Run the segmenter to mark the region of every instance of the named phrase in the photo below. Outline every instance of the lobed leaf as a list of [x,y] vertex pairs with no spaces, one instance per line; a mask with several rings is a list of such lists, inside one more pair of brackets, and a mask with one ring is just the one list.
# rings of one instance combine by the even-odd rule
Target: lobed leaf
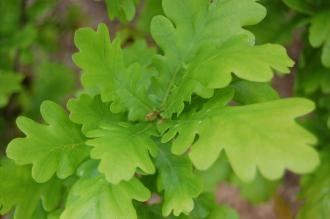
[[125,62],[119,40],[110,41],[108,30],[104,24],[100,24],[96,33],[91,28],[83,28],[77,31],[75,37],[75,43],[81,52],[75,54],[73,57],[74,62],[83,70],[82,81],[85,88],[90,89],[95,89],[99,91],[104,102],[108,102],[112,101],[111,110],[116,113],[127,111],[129,112],[128,116],[130,120],[143,120],[146,115],[154,110],[154,104],[147,95],[150,84],[150,80],[153,75],[150,71],[144,71],[144,68],[137,59],[136,63],[125,66]]
[[316,14],[311,20],[311,24],[309,32],[309,40],[312,46],[315,47],[319,47],[323,45],[321,58],[323,65],[329,68],[330,68],[330,24],[329,26],[330,18],[330,11],[326,10]]
[[113,184],[117,184],[123,180],[130,180],[134,175],[138,167],[146,174],[152,174],[156,171],[154,165],[150,157],[149,152],[152,156],[156,156],[157,148],[150,136],[153,135],[153,125],[151,126],[147,124],[140,124],[134,125],[125,123],[121,123],[117,125],[106,124],[99,127],[101,128],[99,129],[91,131],[86,135],[91,139],[87,141],[87,144],[93,146],[91,153],[91,157],[95,159],[100,159],[99,171],[105,174],[106,179]]
[[38,182],[45,182],[51,178],[56,173],[59,178],[65,178],[73,174],[80,163],[83,160],[89,155],[89,149],[85,144],[85,138],[81,132],[79,126],[70,121],[66,112],[58,105],[49,101],[45,101],[41,106],[41,114],[45,121],[48,125],[40,124],[26,117],[19,117],[17,120],[17,124],[20,129],[27,137],[21,138],[17,138],[11,141],[7,148],[7,156],[12,159],[17,163],[21,165],[32,164],[32,177]]
[[74,122],[78,124],[82,125],[82,130],[85,134],[89,131],[93,130],[98,129],[100,125],[106,123],[115,124],[122,120],[122,115],[114,114],[109,110],[110,106],[110,103],[102,103],[100,96],[96,96],[92,97],[87,94],[81,94],[78,98],[69,100],[67,106],[70,112],[70,119]]
[[164,55],[155,57],[155,63],[160,73],[158,79],[163,90],[162,99],[159,107],[162,112],[163,117],[168,118],[175,113],[181,113],[184,107],[184,101],[190,102],[193,93],[205,98],[211,97],[215,88],[222,88],[228,86],[232,79],[232,73],[243,79],[260,82],[269,81],[272,77],[274,69],[284,73],[290,73],[288,68],[293,66],[292,60],[288,57],[284,48],[278,45],[267,44],[254,47],[254,35],[241,27],[256,24],[262,20],[266,13],[265,9],[254,0],[231,0],[211,1],[198,0],[194,1],[184,0],[180,1],[170,0],[163,0],[163,8],[166,16],[157,16],[153,18],[151,25],[151,33],[156,42],[163,51]]
[[61,197],[61,193],[62,185],[60,181],[54,178],[48,182],[43,184],[39,184],[34,181],[31,176],[30,172],[30,168],[27,166],[16,166],[13,161],[7,160],[2,160],[0,168],[0,204],[1,208],[0,210],[0,214],[3,215],[7,213],[12,209],[14,209],[13,219],[35,219],[35,214],[38,210],[40,201],[42,201],[42,208],[48,211],[54,210],[58,205],[60,201]]
[[117,185],[110,184],[103,176],[98,174],[93,175],[89,174],[84,175],[75,183],[70,191],[67,201],[65,210],[60,217],[60,219],[71,219],[75,218],[84,219],[101,219],[105,218],[112,219],[116,219],[120,218],[125,219],[137,219],[136,212],[132,203],[133,199],[143,202],[149,199],[150,193],[138,179],[134,178],[127,182],[123,181]]
[[224,106],[232,99],[233,93],[231,90],[226,90],[205,104],[200,111],[193,110],[176,120],[170,121],[160,125],[160,129],[164,134],[162,138],[162,142],[167,142],[177,136],[172,145],[172,152],[175,154],[181,154],[185,152],[189,149],[189,155],[191,160],[198,169],[206,169],[210,167],[218,157],[221,151],[224,150],[235,173],[244,181],[251,181],[254,177],[256,173],[256,168],[260,169],[261,174],[270,179],[277,179],[282,176],[285,169],[289,169],[298,173],[306,173],[311,171],[318,165],[319,161],[317,152],[309,146],[316,143],[315,137],[301,127],[295,122],[295,118],[303,115],[311,111],[314,107],[313,103],[307,100],[299,98],[295,98],[283,100],[277,100],[243,106]]
[[109,17],[112,21],[115,18],[117,18],[121,20],[122,21],[129,21],[133,19],[136,11],[135,7],[138,2],[138,0],[105,0]]
[[164,201],[162,211],[163,216],[169,216],[173,210],[174,216],[179,216],[181,213],[188,214],[192,211],[194,207],[194,203],[193,198],[196,198],[202,191],[202,184],[199,178],[193,172],[191,163],[187,157],[180,156],[180,157],[172,155],[164,149],[160,149],[157,158],[157,168],[159,169],[158,184],[159,190],[164,190]]

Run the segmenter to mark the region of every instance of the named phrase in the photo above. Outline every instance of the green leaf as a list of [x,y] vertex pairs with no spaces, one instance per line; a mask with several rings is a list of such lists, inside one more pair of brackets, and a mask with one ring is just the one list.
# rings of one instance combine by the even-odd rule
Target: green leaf
[[122,21],[129,21],[133,19],[135,14],[135,7],[138,2],[138,0],[105,0],[109,17],[112,21],[114,18],[118,18]]
[[323,65],[329,68],[330,68],[330,26],[328,25],[330,22],[330,10],[328,10],[316,14],[312,19],[311,22],[311,26],[309,32],[309,40],[312,46],[315,47],[319,47],[323,45],[322,57],[321,58]]
[[0,16],[2,23],[0,27],[0,36],[6,35],[8,36],[13,33],[17,31],[17,27],[19,26],[20,20],[21,0],[14,0],[12,1],[1,1],[0,4]]
[[151,33],[156,42],[163,51],[165,55],[156,57],[155,62],[160,73],[159,79],[163,91],[162,100],[159,107],[164,117],[168,118],[174,113],[181,113],[184,107],[184,101],[190,101],[191,95],[195,93],[205,98],[211,97],[213,89],[227,87],[232,79],[232,73],[242,79],[260,82],[269,81],[273,75],[272,69],[285,73],[290,73],[288,67],[292,67],[293,63],[282,46],[269,44],[254,46],[254,36],[249,32],[243,29],[242,26],[255,24],[261,21],[266,13],[265,8],[253,0],[210,1],[198,0],[194,1],[186,0],[179,1],[173,0],[163,0],[163,8],[167,17],[161,16],[154,17],[151,24]]
[[34,80],[32,84],[32,93],[31,98],[27,107],[29,117],[30,116],[37,117],[38,109],[41,103],[46,100],[50,100],[56,102],[62,102],[73,90],[75,86],[75,82],[74,73],[70,69],[63,65],[54,63],[46,62],[38,66],[35,71]]
[[227,158],[226,158],[224,154],[221,154],[217,160],[213,163],[211,167],[206,170],[198,172],[199,178],[200,176],[202,180],[204,185],[204,191],[210,192],[212,193],[216,193],[219,183],[229,179],[229,175],[230,177],[232,172],[230,165]]
[[231,208],[225,206],[221,206],[221,207],[216,208],[212,213],[207,219],[238,219],[239,217],[236,211],[235,211]]
[[155,48],[148,47],[148,46],[145,40],[140,39],[136,39],[130,46],[124,48],[123,51],[124,61],[126,65],[127,66],[131,64],[138,63],[143,67],[148,67],[151,63],[152,65],[152,59],[156,52]]
[[202,184],[199,178],[194,174],[191,163],[187,157],[181,156],[180,157],[172,155],[164,149],[160,148],[158,153],[156,165],[159,170],[158,186],[160,191],[164,190],[164,201],[162,211],[163,216],[169,216],[173,210],[174,216],[178,216],[182,213],[187,214],[192,211],[194,207],[194,203],[193,198],[196,198],[202,191]]
[[92,97],[86,94],[81,94],[78,98],[69,100],[67,106],[70,112],[70,119],[74,122],[78,124],[82,125],[82,129],[83,133],[87,133],[89,131],[94,130],[99,128],[100,124],[108,123],[112,124],[116,124],[117,122],[121,121],[121,115],[111,113],[110,108],[110,103],[102,103],[100,96]]
[[31,3],[27,9],[27,14],[29,21],[38,22],[38,17],[40,20],[40,17],[44,16],[54,7],[56,7],[56,0],[52,0],[44,1],[36,0],[38,1],[34,1],[32,4]]
[[136,63],[126,67],[124,61],[123,52],[120,47],[120,40],[115,40],[111,44],[107,27],[103,24],[100,24],[96,33],[91,28],[83,28],[77,31],[75,37],[75,43],[81,52],[75,54],[73,57],[74,62],[83,70],[82,81],[85,88],[98,89],[104,102],[114,101],[111,105],[111,110],[116,113],[122,112],[127,110],[129,114],[128,116],[130,120],[143,120],[146,115],[154,110],[154,103],[149,99],[147,94],[151,78],[154,75],[147,71],[142,71],[143,69],[140,64]]
[[329,93],[330,93],[330,69],[326,68],[321,65],[317,66],[314,66],[313,71],[314,72],[308,72],[306,71],[307,74],[303,75],[304,74],[299,74],[302,79],[299,83],[303,88],[305,93],[308,94],[312,94],[320,89],[324,94]]
[[256,176],[254,180],[248,183],[242,181],[234,175],[231,181],[232,184],[239,188],[240,194],[243,197],[249,201],[255,204],[258,204],[269,200],[275,193],[280,181],[276,180],[277,181],[271,181],[266,179],[259,174],[256,174]]
[[299,214],[297,218],[300,219],[311,219],[309,218],[318,219],[326,219],[330,214],[330,178],[329,174],[330,168],[330,156],[329,150],[322,150],[322,161],[321,166],[317,169],[315,173],[305,177],[302,182],[301,196],[305,201],[304,205],[300,210]]
[[295,118],[310,112],[314,107],[313,103],[305,99],[297,98],[282,100],[277,100],[244,106],[225,106],[233,97],[233,91],[229,89],[224,91],[204,105],[200,111],[193,110],[183,115],[177,120],[169,121],[160,125],[160,129],[164,134],[162,138],[162,142],[168,142],[176,136],[172,146],[172,152],[175,154],[181,154],[185,152],[189,149],[189,155],[191,160],[198,169],[206,169],[210,167],[218,157],[221,151],[224,150],[235,173],[244,181],[251,181],[254,177],[256,173],[256,168],[260,169],[261,174],[270,179],[277,179],[282,176],[285,169],[288,169],[298,173],[306,173],[311,171],[318,165],[319,161],[317,153],[310,145],[316,143],[315,137],[297,124]]
[[308,14],[312,14],[313,12],[311,5],[305,0],[283,0],[283,1],[286,5],[294,10],[299,11],[297,12]]
[[140,181],[134,178],[127,182],[124,181],[117,185],[111,185],[102,175],[90,176],[84,176],[77,181],[72,188],[69,194],[64,212],[59,219],[71,219],[75,218],[84,219],[105,219],[103,218],[111,219],[137,219],[137,217],[132,201],[134,199],[141,202],[149,200],[150,193]]
[[6,105],[9,99],[9,97],[12,93],[17,92],[21,90],[21,84],[20,86],[22,79],[22,75],[17,73],[11,72],[1,71],[0,69],[0,107],[2,107]]
[[19,117],[17,120],[17,124],[20,129],[27,136],[23,138],[16,138],[9,143],[7,150],[7,156],[21,165],[28,164],[32,164],[32,177],[38,182],[44,182],[48,180],[56,173],[59,178],[65,178],[73,174],[80,163],[83,160],[89,155],[89,149],[85,144],[85,138],[81,132],[79,126],[70,121],[66,112],[61,107],[54,103],[46,100],[41,106],[41,114],[45,121],[48,125],[39,124],[28,118],[24,117]]
[[137,28],[142,31],[146,33],[150,33],[150,25],[151,21],[154,16],[159,15],[163,13],[162,8],[162,0],[145,0],[143,3],[143,7],[141,13],[140,11],[139,17],[137,21]]
[[100,159],[99,171],[105,174],[106,179],[111,183],[117,184],[123,180],[130,180],[134,175],[138,167],[147,174],[152,174],[156,171],[154,165],[149,155],[156,156],[157,147],[150,137],[153,133],[154,126],[150,124],[140,124],[134,125],[127,123],[121,123],[119,124],[105,124],[100,126],[100,129],[91,131],[87,134],[88,137],[93,139],[87,141],[87,144],[94,147],[91,152],[91,157],[95,159]]
[[271,42],[274,43],[278,43],[286,45],[291,45],[292,41],[294,40],[292,36],[296,30],[303,20],[302,17],[297,15],[290,10],[288,8],[281,0],[277,1],[267,0],[262,0],[258,1],[267,9],[267,15],[264,20],[257,25],[246,28],[255,34],[256,40],[256,44]]
[[306,48],[302,54],[300,59],[300,63],[298,67],[299,74],[297,74],[296,82],[296,89],[299,95],[310,96],[315,94],[320,91],[325,94],[330,93],[330,69],[323,66],[319,57],[320,52],[310,48]]
[[[195,206],[194,211],[187,215],[182,214],[178,216],[169,215],[166,219],[202,219],[202,218],[207,219],[238,219],[238,214],[232,209],[226,206],[221,206],[217,205],[213,197],[210,198],[211,195],[214,196],[214,194],[203,194],[195,200],[196,208]],[[139,218],[144,219],[165,219],[160,213],[161,207],[158,203],[157,205],[145,206],[147,205],[142,205],[138,207],[138,212]]]
[[235,89],[235,93],[234,100],[241,104],[250,104],[254,103],[265,102],[271,100],[275,100],[280,98],[276,90],[272,88],[269,84],[265,83],[252,82],[246,81],[237,81],[239,82],[234,82],[231,86]]
[[[322,50],[321,60],[324,66],[327,66],[325,67],[330,68],[330,36],[327,41],[325,43]],[[330,19],[328,20],[330,23]],[[328,17],[330,18],[330,16]]]
[[14,215],[13,219],[35,219],[34,214],[38,209],[39,203],[41,200],[44,209],[48,211],[54,210],[58,205],[61,198],[62,192],[62,186],[59,180],[53,179],[48,182],[44,184],[39,184],[34,181],[31,176],[30,172],[30,168],[26,166],[16,166],[12,161],[8,160],[2,160],[0,168],[0,203],[1,207],[0,212],[3,215],[15,207]]

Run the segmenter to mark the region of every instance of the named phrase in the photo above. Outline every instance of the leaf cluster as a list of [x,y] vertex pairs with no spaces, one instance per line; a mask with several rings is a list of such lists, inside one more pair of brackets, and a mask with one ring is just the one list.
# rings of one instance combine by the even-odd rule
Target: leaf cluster
[[[285,7],[281,7],[287,15],[290,14],[290,19],[286,19],[285,25],[290,25],[294,30],[288,29],[284,32],[291,32],[291,39],[297,38],[291,43],[296,44],[300,43],[299,54],[296,59],[298,63],[296,69],[295,92],[296,95],[307,97],[313,100],[316,104],[315,114],[305,121],[305,126],[314,133],[316,134],[319,140],[317,147],[322,158],[320,166],[316,172],[303,178],[301,182],[301,191],[300,198],[304,200],[305,204],[301,209],[298,218],[304,219],[315,218],[327,218],[329,214],[328,204],[330,199],[327,194],[330,188],[326,172],[329,165],[329,149],[328,151],[330,136],[329,128],[330,107],[329,103],[330,85],[330,68],[329,43],[330,37],[329,33],[330,23],[330,16],[329,18],[330,6],[329,1],[323,0],[310,1],[308,0],[283,0]],[[270,10],[274,11],[276,7],[271,7]],[[273,19],[274,16],[268,19]]]

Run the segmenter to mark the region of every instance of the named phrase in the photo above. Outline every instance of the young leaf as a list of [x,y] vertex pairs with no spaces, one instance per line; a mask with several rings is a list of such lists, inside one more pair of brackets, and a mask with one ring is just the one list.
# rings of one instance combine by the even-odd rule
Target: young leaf
[[108,102],[112,101],[111,110],[116,113],[128,110],[130,120],[143,120],[146,115],[154,110],[153,103],[148,97],[147,93],[151,78],[154,75],[147,71],[142,71],[143,69],[140,64],[136,63],[126,67],[123,56],[123,52],[120,46],[120,41],[118,40],[110,41],[109,33],[107,28],[104,24],[100,24],[96,33],[91,28],[83,28],[77,31],[75,37],[75,43],[79,50],[81,51],[73,56],[74,62],[83,70],[82,81],[85,88],[99,89],[103,102]]
[[153,135],[153,127],[148,124],[139,124],[135,125],[123,123],[117,125],[106,124],[101,126],[98,130],[91,131],[86,135],[92,139],[87,141],[87,144],[94,147],[91,152],[91,157],[95,159],[100,159],[99,171],[105,174],[106,179],[113,184],[117,184],[121,181],[131,179],[134,175],[138,167],[147,174],[152,174],[155,172],[155,168],[149,154],[155,157],[157,148],[150,136]]
[[2,160],[0,168],[0,214],[3,215],[5,214],[13,208],[15,208],[14,215],[13,219],[36,219],[33,216],[38,207],[40,201],[42,201],[44,210],[51,211],[55,209],[59,203],[61,196],[61,184],[59,180],[53,179],[48,182],[44,184],[39,184],[34,181],[31,176],[30,172],[30,168],[26,166],[16,166],[12,161],[8,160]]
[[86,94],[82,94],[79,98],[69,100],[67,106],[70,112],[70,119],[74,122],[78,124],[82,125],[82,130],[84,134],[91,130],[98,129],[100,124],[106,123],[115,124],[121,121],[121,115],[111,113],[110,109],[110,103],[102,103],[100,96],[92,97]]
[[253,0],[206,1],[202,0],[191,1],[187,0],[178,1],[174,0],[163,0],[163,8],[167,17],[161,16],[154,17],[151,24],[151,34],[165,55],[156,57],[155,62],[160,72],[159,80],[163,89],[163,97],[159,107],[164,117],[168,118],[174,113],[181,113],[184,107],[184,101],[190,101],[191,95],[195,93],[203,97],[210,97],[214,88],[224,88],[231,82],[231,73],[243,79],[260,82],[272,79],[272,69],[285,73],[289,73],[289,69],[293,64],[292,60],[288,57],[284,48],[278,45],[267,44],[254,47],[254,36],[249,32],[243,29],[242,26],[255,24],[262,20],[266,13],[264,8]]
[[160,149],[157,158],[157,167],[159,170],[159,174],[158,185],[160,190],[164,190],[164,201],[162,211],[163,216],[169,216],[173,210],[174,216],[179,216],[181,213],[188,214],[193,210],[194,204],[193,198],[196,198],[202,191],[202,184],[200,180],[193,172],[191,163],[187,157],[180,157],[172,155],[164,149]]
[[328,10],[316,14],[311,20],[311,24],[309,36],[309,40],[312,46],[315,47],[319,47],[323,45],[322,53],[322,57],[321,58],[322,62],[326,67],[330,68],[330,27],[329,22],[330,24],[330,10]]
[[137,217],[132,201],[134,199],[142,202],[148,200],[150,196],[150,192],[144,186],[140,181],[134,178],[127,182],[124,181],[117,185],[112,185],[101,175],[90,175],[88,176],[84,176],[75,183],[70,192],[67,200],[66,207],[60,219],[71,219],[75,218],[84,219],[105,219],[103,218],[112,219],[137,219]]
[[48,125],[39,124],[28,118],[24,117],[20,117],[16,120],[18,126],[27,137],[21,138],[16,138],[9,143],[7,150],[7,156],[21,165],[32,164],[32,177],[38,182],[44,182],[48,180],[56,173],[59,178],[65,178],[73,174],[80,163],[83,160],[89,155],[89,149],[85,144],[85,138],[81,132],[79,126],[70,121],[66,112],[61,107],[54,103],[46,100],[41,106],[41,114],[45,121]]
[[164,133],[162,138],[162,142],[167,142],[177,136],[172,145],[172,152],[175,154],[181,154],[187,151],[191,145],[189,155],[195,166],[199,169],[205,169],[209,168],[219,155],[222,150],[224,150],[235,173],[244,181],[250,181],[254,178],[256,171],[259,167],[260,173],[270,179],[278,179],[283,173],[286,168],[298,173],[304,173],[312,171],[319,163],[318,155],[309,145],[317,143],[315,137],[297,124],[294,118],[304,115],[312,110],[314,106],[312,102],[299,98],[295,98],[284,100],[277,100],[244,106],[226,106],[233,96],[232,90],[225,90],[216,97],[211,100],[199,111],[193,110],[188,113],[183,115],[177,120],[169,121],[159,127]]
[[114,18],[118,18],[122,21],[129,21],[133,19],[135,14],[135,6],[138,2],[138,0],[105,0],[105,1],[107,8],[109,17],[112,21]]
[[17,73],[9,72],[4,72],[0,70],[0,107],[2,107],[6,105],[8,101],[10,95],[14,92],[20,91],[21,89],[20,82],[21,84],[22,79],[22,75]]

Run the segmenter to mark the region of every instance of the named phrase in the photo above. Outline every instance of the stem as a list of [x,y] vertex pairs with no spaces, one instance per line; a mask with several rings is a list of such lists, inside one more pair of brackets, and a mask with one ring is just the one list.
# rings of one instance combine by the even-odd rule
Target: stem
[[166,103],[171,91],[174,84],[177,76],[181,68],[180,69],[180,65],[178,65],[174,73],[171,78],[168,86],[165,93],[163,99],[162,97],[162,101],[160,107],[161,111],[164,107],[164,106]]

